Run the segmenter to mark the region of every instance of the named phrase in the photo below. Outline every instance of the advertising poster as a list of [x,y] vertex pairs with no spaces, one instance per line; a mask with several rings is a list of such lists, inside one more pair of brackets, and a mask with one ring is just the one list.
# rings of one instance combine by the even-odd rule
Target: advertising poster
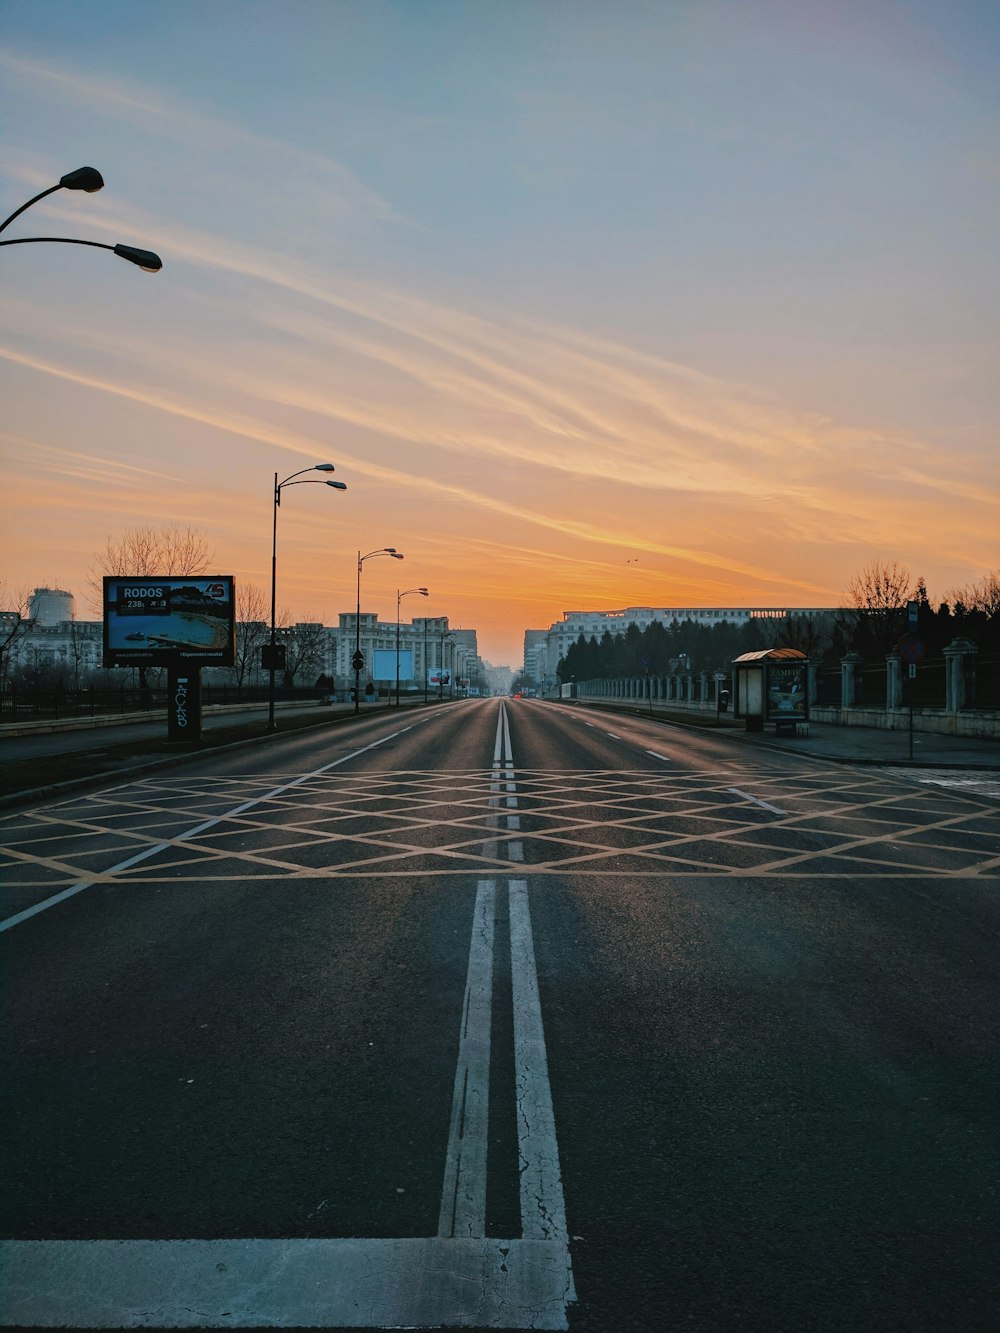
[[806,667],[804,663],[787,664],[767,663],[767,703],[766,720],[774,722],[803,722],[807,720],[807,708]]
[[199,666],[206,665],[231,666],[234,662],[235,636],[235,593],[233,576],[205,576],[135,577],[104,577],[104,666]]
[[451,677],[450,669],[446,667],[429,667],[427,673],[427,684],[434,687],[445,688],[450,685]]

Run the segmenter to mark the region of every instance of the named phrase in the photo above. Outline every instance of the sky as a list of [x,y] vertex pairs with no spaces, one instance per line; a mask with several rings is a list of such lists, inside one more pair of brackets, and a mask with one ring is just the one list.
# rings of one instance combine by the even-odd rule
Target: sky
[[521,663],[525,628],[545,628],[568,610],[652,607],[838,606],[855,574],[875,559],[896,561],[926,582],[933,602],[1000,565],[1000,250],[1000,7],[992,0],[171,0],[1,0],[0,217],[80,165],[102,171],[101,193],[57,191],[16,220],[2,237],[66,236],[153,249],[164,265],[152,276],[103,251],[61,244],[5,247],[0,334],[4,597],[42,584],[71,590],[88,619],[87,575],[106,540],[134,526],[193,525],[214,549],[213,570],[270,593],[273,479],[328,461],[349,489],[286,488],[278,516],[277,601],[292,619],[335,621],[355,604],[357,554],[394,545],[406,559],[365,562],[362,607],[394,622],[397,592],[427,585],[402,608],[477,630],[480,653],[493,663]]

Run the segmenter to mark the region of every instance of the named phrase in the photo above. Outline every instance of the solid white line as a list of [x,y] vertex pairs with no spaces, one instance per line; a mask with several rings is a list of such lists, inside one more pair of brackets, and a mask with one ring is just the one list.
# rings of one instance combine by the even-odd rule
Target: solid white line
[[486,1185],[491,1021],[495,909],[495,882],[484,880],[478,883],[459,1043],[459,1054],[454,1085],[451,1119],[437,1236],[474,1238],[485,1236]]
[[568,1244],[565,1210],[541,1012],[526,880],[512,880],[509,884],[510,925],[515,1054],[515,1085],[520,1165],[522,1230],[525,1238],[557,1241]]
[[63,901],[111,875],[117,874],[165,850],[176,843],[192,839],[223,821],[240,815],[260,804],[361,755],[402,733],[398,731],[392,734],[275,788],[220,815],[207,820],[167,841],[149,847],[89,879],[83,880],[32,906],[0,922],[1,933]]
[[657,758],[666,762],[671,762],[669,757],[654,751],[650,750],[646,750],[645,753]]
[[119,1241],[7,1241],[0,1248],[6,1277],[0,1324],[4,1327],[159,1328],[348,1328],[384,1328],[462,1326],[520,1329],[568,1329],[566,1306],[573,1288],[566,1245],[534,1240],[405,1238],[397,1239],[330,1239]]
[[777,815],[786,816],[788,813],[753,796],[739,789],[734,787],[725,790],[731,793],[735,794],[757,806]]

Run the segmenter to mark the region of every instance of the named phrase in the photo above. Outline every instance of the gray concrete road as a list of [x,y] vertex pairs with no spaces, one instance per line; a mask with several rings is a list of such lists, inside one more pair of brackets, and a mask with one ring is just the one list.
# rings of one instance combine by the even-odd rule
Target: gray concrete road
[[652,1330],[993,1330],[998,1306],[998,1124],[1000,819],[987,805],[904,778],[745,747],[679,728],[520,701],[487,700],[270,741],[2,817],[7,869],[0,951],[8,998],[2,1044],[10,1186],[2,1204],[7,1326],[148,1327],[469,1327]]

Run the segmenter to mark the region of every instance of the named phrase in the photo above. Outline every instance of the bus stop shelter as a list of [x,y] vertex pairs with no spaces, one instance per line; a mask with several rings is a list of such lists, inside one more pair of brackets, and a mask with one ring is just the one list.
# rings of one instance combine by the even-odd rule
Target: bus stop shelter
[[734,693],[734,717],[745,719],[747,731],[762,731],[767,723],[775,724],[776,734],[795,734],[808,723],[808,658],[801,651],[789,648],[773,648],[744,654],[733,661]]

